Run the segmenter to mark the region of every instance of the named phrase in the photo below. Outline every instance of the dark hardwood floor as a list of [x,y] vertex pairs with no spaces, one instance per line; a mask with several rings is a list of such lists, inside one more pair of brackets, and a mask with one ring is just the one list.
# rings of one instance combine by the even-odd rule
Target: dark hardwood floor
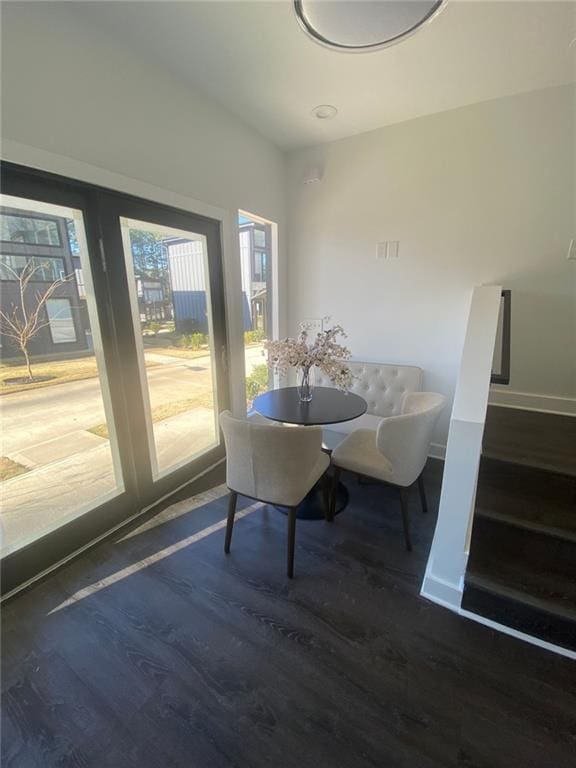
[[431,512],[422,516],[416,492],[411,499],[414,552],[405,552],[397,493],[378,485],[361,485],[345,474],[352,503],[333,523],[298,521],[294,581],[285,579],[286,518],[273,509],[242,500],[229,556],[223,555],[225,496],[193,509],[193,500],[183,501],[78,559],[3,607],[3,768],[49,768],[53,766],[165,768],[486,768],[574,768],[576,749],[576,663],[464,619],[418,597],[434,526],[440,482],[437,462],[425,472]]

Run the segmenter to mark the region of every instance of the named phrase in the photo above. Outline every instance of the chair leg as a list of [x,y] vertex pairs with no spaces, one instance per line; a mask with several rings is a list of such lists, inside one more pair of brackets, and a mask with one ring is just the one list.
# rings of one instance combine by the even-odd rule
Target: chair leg
[[332,482],[330,477],[327,473],[322,476],[320,481],[322,488],[322,496],[324,516],[325,520],[329,521],[330,516],[332,487]]
[[417,483],[418,483],[418,487],[422,508],[422,512],[427,515],[428,512],[427,500],[426,498],[425,489],[423,480],[422,475],[419,475]]
[[288,511],[288,537],[287,560],[287,574],[288,578],[293,578],[294,568],[295,533],[296,529],[296,515],[297,511],[296,507],[290,507]]
[[341,469],[335,465],[334,467],[330,497],[329,508],[327,518],[326,516],[327,521],[331,522],[334,520],[336,508],[337,494],[339,484],[340,480]]
[[227,522],[225,541],[224,549],[225,553],[229,553],[232,536],[233,527],[236,508],[237,498],[238,494],[234,491],[230,491],[229,498]]
[[408,551],[412,551],[412,545],[410,533],[410,525],[408,507],[408,489],[400,486],[399,490],[401,509],[403,521],[404,532],[406,548]]

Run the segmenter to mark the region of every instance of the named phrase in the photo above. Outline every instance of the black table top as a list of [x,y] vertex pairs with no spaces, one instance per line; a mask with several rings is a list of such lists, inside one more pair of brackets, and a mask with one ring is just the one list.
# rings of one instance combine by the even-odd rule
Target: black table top
[[357,418],[366,412],[367,404],[364,399],[352,393],[345,393],[331,387],[315,387],[312,402],[304,403],[299,400],[297,387],[288,387],[269,391],[256,397],[253,403],[253,408],[262,415],[272,420],[287,423],[310,426],[344,422]]

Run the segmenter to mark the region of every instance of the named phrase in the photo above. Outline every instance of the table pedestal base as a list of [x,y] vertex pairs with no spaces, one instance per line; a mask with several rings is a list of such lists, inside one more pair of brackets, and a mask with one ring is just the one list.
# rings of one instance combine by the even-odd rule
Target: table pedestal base
[[[326,505],[332,485],[332,477],[322,477],[297,507],[297,519],[314,520],[325,519],[326,509]],[[344,510],[348,503],[349,498],[348,491],[342,482],[338,482],[335,514],[338,514]],[[286,507],[274,506],[277,510],[286,515],[288,511]]]

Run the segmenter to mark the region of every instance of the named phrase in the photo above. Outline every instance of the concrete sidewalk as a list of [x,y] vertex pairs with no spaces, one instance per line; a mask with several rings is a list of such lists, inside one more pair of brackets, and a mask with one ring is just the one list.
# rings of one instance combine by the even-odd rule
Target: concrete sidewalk
[[[103,438],[95,438],[100,442],[79,453],[61,458],[1,484],[2,506],[0,516],[3,534],[0,554],[4,556],[122,492],[122,477],[116,478],[109,441]],[[214,413],[209,409],[201,407],[154,424],[154,432],[160,472],[193,457],[215,444],[216,437]]]
[[[0,484],[2,506],[0,517],[3,529],[2,554],[7,554],[89,510],[122,491],[122,479],[115,477],[110,442],[105,438],[89,433],[88,429],[105,422],[105,418],[99,379],[95,378],[1,396],[2,454],[31,470]],[[153,424],[159,472],[164,472],[210,447],[217,438],[216,416],[212,410],[203,406],[197,407]],[[212,390],[212,373],[209,355],[190,359],[153,354],[155,366],[146,370],[152,407],[182,400],[206,397]],[[246,369],[248,376],[255,366],[265,362],[260,345],[246,349]]]

